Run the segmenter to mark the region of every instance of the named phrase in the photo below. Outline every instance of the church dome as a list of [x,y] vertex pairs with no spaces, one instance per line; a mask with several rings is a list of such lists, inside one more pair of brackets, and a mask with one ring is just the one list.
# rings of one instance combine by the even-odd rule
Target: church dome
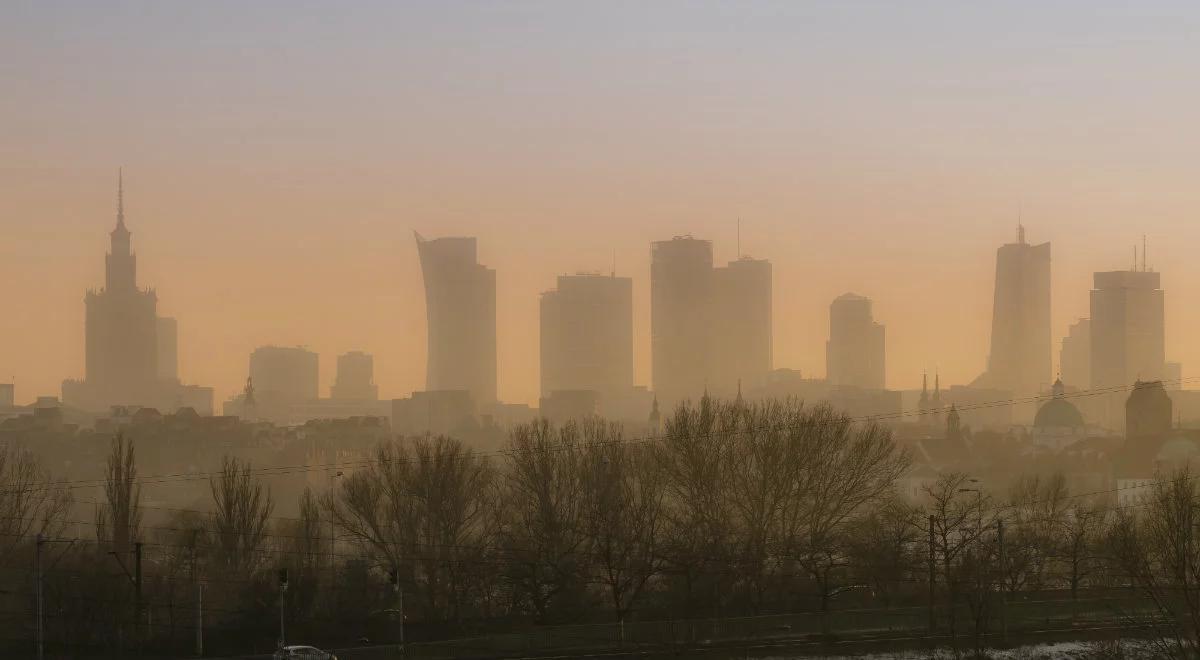
[[1060,427],[1065,428],[1081,428],[1086,425],[1081,414],[1075,406],[1064,398],[1057,397],[1043,404],[1036,414],[1034,424],[1036,428]]

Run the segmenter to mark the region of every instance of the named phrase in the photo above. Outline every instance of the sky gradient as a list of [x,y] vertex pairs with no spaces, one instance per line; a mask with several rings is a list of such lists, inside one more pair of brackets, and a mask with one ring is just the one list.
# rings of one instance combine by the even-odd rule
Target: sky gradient
[[305,345],[321,354],[322,394],[333,380],[335,355],[352,349],[374,353],[380,394],[392,398],[424,387],[424,302],[413,236],[478,235],[482,262],[498,270],[499,397],[537,403],[537,296],[565,272],[611,269],[634,278],[636,381],[649,384],[649,243],[683,233],[713,240],[720,263],[736,257],[736,219],[742,218],[742,251],[775,264],[775,365],[823,376],[829,301],[848,290],[872,297],[887,334],[889,387],[918,387],[922,369],[939,369],[945,382],[964,383],[986,364],[995,250],[1024,221],[1030,242],[1052,241],[1054,353],[1069,324],[1086,313],[1092,271],[1125,268],[1144,233],[1167,294],[1167,359],[1183,361],[1185,376],[1200,373],[1200,259],[1200,130],[1200,7],[1194,3],[1011,3],[405,2],[109,3],[7,2],[0,16],[0,278],[6,293],[0,320],[0,382],[16,379],[19,403],[58,392],[62,378],[83,376],[83,294],[103,283],[103,257],[115,218],[116,169],[125,167],[126,214],[139,260],[139,283],[158,289],[160,314],[178,318],[182,380],[216,387],[218,405],[242,386],[251,349],[262,344]]

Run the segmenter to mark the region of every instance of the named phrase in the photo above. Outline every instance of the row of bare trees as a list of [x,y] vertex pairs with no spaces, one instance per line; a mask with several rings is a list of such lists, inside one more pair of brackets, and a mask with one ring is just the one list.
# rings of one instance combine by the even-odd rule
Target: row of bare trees
[[[910,465],[886,429],[793,401],[729,402],[707,399],[677,407],[658,438],[626,438],[619,426],[595,418],[557,427],[543,420],[513,428],[506,451],[485,456],[448,437],[387,441],[326,493],[304,492],[295,518],[280,518],[260,470],[230,458],[210,480],[209,511],[179,511],[163,524],[145,523],[134,446],[118,436],[113,442],[94,540],[58,549],[43,583],[51,636],[64,649],[188,648],[198,625],[210,632],[208,649],[268,649],[277,641],[280,604],[296,635],[307,640],[346,641],[392,635],[402,611],[414,640],[530,624],[749,615],[804,610],[824,615],[846,607],[892,608],[929,606],[932,625],[953,635],[972,632],[977,646],[1002,615],[1004,602],[1051,591],[1078,599],[1091,588],[1122,589],[1153,605],[1150,619],[1165,644],[1194,652],[1200,627],[1200,544],[1193,542],[1196,487],[1187,473],[1159,483],[1142,507],[1121,507],[1104,498],[1071,493],[1062,476],[1030,476],[996,491],[959,472],[942,475],[926,486],[920,502],[899,498],[895,487]],[[35,534],[61,540],[72,510],[70,496],[26,452],[0,452],[1,561],[19,565],[28,560]],[[32,597],[27,569],[9,591],[9,603]],[[134,547],[145,556],[140,594],[136,592],[130,563]],[[276,571],[288,568],[290,589],[282,593]]]
[[779,602],[784,584],[811,583],[824,610],[838,589],[854,527],[874,506],[886,500],[909,461],[880,426],[857,424],[825,407],[808,408],[791,401],[751,404],[703,399],[699,404],[679,406],[659,439],[628,441],[619,426],[596,419],[556,427],[543,420],[514,428],[507,451],[494,461],[473,455],[460,444],[444,438],[380,446],[372,463],[348,477],[322,504],[341,529],[379,561],[397,569],[423,598],[427,618],[450,620],[502,613],[526,615],[543,622],[578,619],[600,607],[622,622],[655,590],[660,606],[692,616],[738,611],[763,612]]

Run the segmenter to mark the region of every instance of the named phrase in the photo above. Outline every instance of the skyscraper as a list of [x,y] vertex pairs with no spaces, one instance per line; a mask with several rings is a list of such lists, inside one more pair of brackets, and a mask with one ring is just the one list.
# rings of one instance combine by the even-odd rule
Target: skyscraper
[[1158,381],[1164,376],[1164,293],[1160,286],[1160,273],[1151,271],[1120,271],[1094,273],[1094,287],[1090,295],[1091,321],[1091,367],[1090,382],[1092,388],[1130,387],[1136,381]]
[[119,174],[117,197],[117,223],[110,235],[110,249],[106,257],[105,287],[99,291],[89,290],[86,295],[85,348],[85,379],[63,381],[62,395],[65,405],[91,411],[104,411],[115,405],[153,407],[169,411],[188,406],[201,414],[212,414],[212,388],[179,384],[177,364],[177,333],[175,319],[157,316],[157,297],[154,290],[137,288],[136,258],[131,245],[131,232],[126,228],[123,198],[123,181]]
[[700,397],[707,386],[710,375],[711,327],[713,320],[713,255],[711,242],[678,235],[671,240],[654,242],[651,249],[651,338],[653,387],[660,401],[668,407],[683,399]]
[[1008,391],[1019,397],[1037,394],[1051,383],[1052,347],[1050,324],[1051,295],[1050,291],[1051,277],[1050,273],[1051,251],[1049,242],[1033,246],[1026,242],[1024,228],[1019,226],[1017,241],[1000,247],[997,252],[991,344],[987,370],[973,385]]
[[843,385],[860,387],[866,389],[885,389],[885,327],[873,320],[871,299],[848,292],[835,299],[830,307],[830,332],[827,344],[827,379],[833,385]]
[[431,391],[468,390],[478,405],[495,403],[497,395],[496,312],[496,288],[495,271],[478,263],[476,239],[472,237],[452,237],[429,240],[415,234],[423,274],[427,310],[428,344],[426,390]]
[[602,396],[623,393],[633,387],[632,279],[624,277],[580,274],[558,276],[556,289],[544,292],[540,301],[540,364],[542,397],[557,391],[590,390]]
[[1129,271],[1094,272],[1094,287],[1090,294],[1090,388],[1101,391],[1094,394],[1089,402],[1094,419],[1114,431],[1125,425],[1125,392],[1137,382],[1149,382],[1162,380],[1165,366],[1164,347],[1164,294],[1160,286],[1160,273],[1137,269],[1136,265]]
[[709,387],[714,394],[733,397],[742,385],[749,390],[764,387],[773,362],[772,267],[768,260],[758,260],[743,256],[724,267],[715,268],[713,275],[713,336],[710,346],[711,369]]
[[88,409],[105,409],[111,405],[151,405],[155,398],[158,381],[157,297],[155,291],[138,289],[136,279],[136,257],[131,246],[131,233],[126,226],[123,199],[123,182],[119,177],[116,226],[110,234],[110,250],[106,257],[105,287],[99,291],[91,290],[85,296],[86,312],[86,374],[85,379],[90,396],[85,397]]
[[378,399],[378,388],[373,379],[373,356],[359,351],[352,351],[338,356],[337,363],[336,379],[331,388],[331,399],[342,400],[374,401]]
[[1067,336],[1063,338],[1060,354],[1060,369],[1062,382],[1066,385],[1080,390],[1089,388],[1091,380],[1091,324],[1090,319],[1080,319],[1070,327]]
[[318,399],[318,355],[302,347],[263,346],[254,350],[249,359],[249,374],[253,387],[255,399],[261,404],[305,402]]

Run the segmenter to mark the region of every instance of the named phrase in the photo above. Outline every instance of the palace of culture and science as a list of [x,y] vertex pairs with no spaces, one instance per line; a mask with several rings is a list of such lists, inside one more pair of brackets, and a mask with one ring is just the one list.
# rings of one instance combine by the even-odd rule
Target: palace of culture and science
[[208,388],[180,384],[177,374],[177,333],[175,319],[157,315],[157,297],[154,289],[139,289],[136,280],[136,258],[131,245],[131,234],[125,223],[123,200],[123,183],[118,181],[117,227],[111,232],[111,247],[106,259],[105,287],[98,291],[89,289],[85,298],[86,309],[85,380],[65,380],[62,387],[63,403],[69,407],[92,412],[104,412],[115,406],[153,407],[165,412],[189,406],[201,414],[212,414],[213,390]]

